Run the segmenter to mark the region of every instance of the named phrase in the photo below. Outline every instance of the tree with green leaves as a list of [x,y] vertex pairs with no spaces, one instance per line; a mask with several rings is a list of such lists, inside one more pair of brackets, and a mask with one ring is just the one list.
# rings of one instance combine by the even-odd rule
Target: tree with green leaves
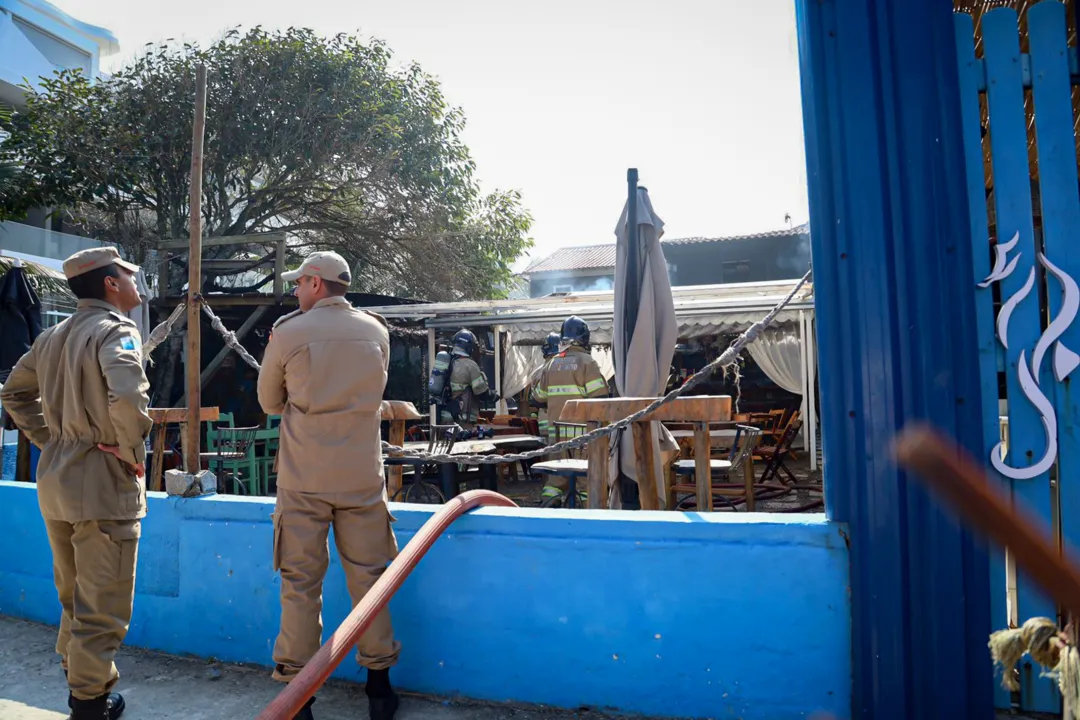
[[[19,213],[33,207],[63,207],[95,237],[118,244],[140,262],[159,240],[187,238],[189,179],[196,65],[207,65],[208,97],[203,186],[203,224],[207,236],[232,236],[273,231],[287,232],[292,252],[332,248],[354,265],[354,290],[389,293],[434,300],[493,297],[510,280],[512,263],[529,247],[530,218],[517,192],[480,193],[474,163],[461,139],[463,113],[447,105],[437,81],[415,65],[395,67],[386,45],[347,35],[324,38],[302,28],[271,32],[258,28],[242,35],[235,31],[209,46],[153,47],[109,79],[93,82],[70,70],[43,81],[41,91],[28,90],[26,108],[0,123],[10,136],[4,145],[24,170],[16,175],[17,191],[0,199],[0,213]],[[244,246],[213,246],[205,254],[236,252]]]

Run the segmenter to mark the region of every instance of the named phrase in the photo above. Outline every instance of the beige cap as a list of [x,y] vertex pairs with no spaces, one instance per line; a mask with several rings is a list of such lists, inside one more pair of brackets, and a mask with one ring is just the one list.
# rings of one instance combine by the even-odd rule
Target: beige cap
[[334,252],[325,251],[313,253],[307,257],[298,270],[282,273],[282,280],[289,282],[293,282],[304,276],[320,277],[326,280],[347,285],[351,284],[351,273],[348,265],[342,256]]
[[140,269],[138,265],[122,260],[117,250],[113,247],[94,248],[80,251],[72,255],[63,262],[63,271],[66,278],[70,279],[99,268],[114,264],[133,273],[137,273]]

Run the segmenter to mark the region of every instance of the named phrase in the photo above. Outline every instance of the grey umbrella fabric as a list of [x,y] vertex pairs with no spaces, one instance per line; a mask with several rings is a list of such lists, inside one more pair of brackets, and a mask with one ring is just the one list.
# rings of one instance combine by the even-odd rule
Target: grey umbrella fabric
[[[616,229],[617,245],[614,291],[613,344],[616,387],[621,397],[656,397],[664,392],[678,336],[678,326],[667,267],[660,241],[664,224],[653,208],[648,192],[643,188],[637,188],[637,233],[627,232],[628,205],[624,208]],[[609,478],[609,507],[622,507],[616,466],[620,467],[623,474],[636,481],[637,477],[631,434],[624,432],[620,442],[619,463],[613,462]],[[661,450],[672,453],[678,446],[659,422],[653,423],[655,474],[661,508],[664,501]],[[637,317],[629,347],[626,342],[627,290],[630,282],[639,286]],[[637,278],[628,277],[628,244],[635,234],[639,245],[638,258],[641,267]]]

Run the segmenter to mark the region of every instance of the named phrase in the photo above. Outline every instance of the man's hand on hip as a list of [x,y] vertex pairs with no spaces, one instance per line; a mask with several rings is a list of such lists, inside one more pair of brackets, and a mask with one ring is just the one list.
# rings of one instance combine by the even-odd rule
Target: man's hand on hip
[[98,444],[98,449],[114,456],[120,461],[129,472],[137,477],[145,477],[145,464],[143,463],[132,465],[123,459],[118,446],[113,446],[102,444]]

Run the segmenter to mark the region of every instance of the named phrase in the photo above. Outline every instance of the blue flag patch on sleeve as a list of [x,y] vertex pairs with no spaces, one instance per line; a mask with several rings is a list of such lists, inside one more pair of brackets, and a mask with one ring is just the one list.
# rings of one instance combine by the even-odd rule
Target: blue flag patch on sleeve
[[135,351],[137,348],[137,344],[136,340],[132,337],[128,336],[121,339],[120,345],[123,350],[131,351]]

